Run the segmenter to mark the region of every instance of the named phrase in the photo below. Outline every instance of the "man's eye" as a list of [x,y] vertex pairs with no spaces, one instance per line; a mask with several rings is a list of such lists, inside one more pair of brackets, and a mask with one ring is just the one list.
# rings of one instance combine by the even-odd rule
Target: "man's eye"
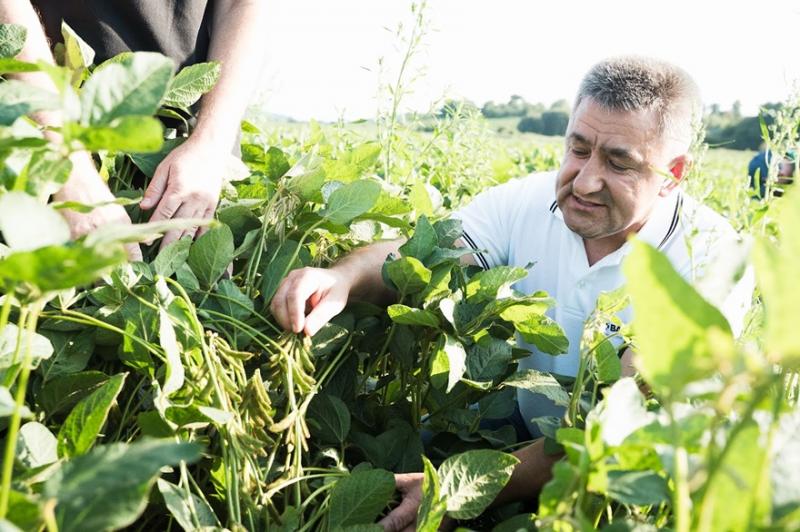
[[628,167],[621,165],[618,164],[611,160],[610,159],[609,164],[613,170],[621,172],[627,171]]
[[589,151],[582,148],[580,148],[572,147],[571,150],[574,155],[578,157],[585,157],[589,155]]

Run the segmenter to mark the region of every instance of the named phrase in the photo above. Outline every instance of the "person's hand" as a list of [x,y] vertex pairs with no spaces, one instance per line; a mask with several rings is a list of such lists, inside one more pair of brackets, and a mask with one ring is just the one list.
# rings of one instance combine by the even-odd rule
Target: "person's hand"
[[[228,152],[211,143],[190,137],[187,141],[173,150],[158,166],[140,204],[143,210],[155,209],[150,219],[151,222],[170,219],[191,218],[207,219],[212,217],[218,202],[222,186],[224,170]],[[184,230],[174,230],[166,232],[161,243],[160,250],[183,236],[193,237],[198,234],[198,227]],[[207,229],[201,227],[199,235]]]
[[271,302],[270,307],[273,316],[284,329],[298,333],[304,330],[307,335],[312,336],[327,322],[342,311],[347,303],[351,287],[350,280],[342,273],[335,269],[307,268],[292,270],[280,284]]
[[[80,152],[72,155],[73,169],[69,179],[63,188],[53,195],[53,199],[60,202],[75,202],[87,205],[92,205],[110,202],[116,200],[98,173],[88,154]],[[69,209],[62,209],[60,212],[67,222],[70,228],[72,238],[78,238],[99,227],[111,224],[131,224],[131,220],[124,208],[120,205],[112,204],[97,207],[87,213],[83,213]],[[142,260],[142,253],[138,244],[133,243],[125,246],[130,260]]]
[[408,473],[404,474],[395,474],[395,480],[397,489],[402,495],[402,502],[378,523],[388,532],[413,532],[416,528],[416,520],[418,512],[423,496],[422,486],[424,477],[424,473]]

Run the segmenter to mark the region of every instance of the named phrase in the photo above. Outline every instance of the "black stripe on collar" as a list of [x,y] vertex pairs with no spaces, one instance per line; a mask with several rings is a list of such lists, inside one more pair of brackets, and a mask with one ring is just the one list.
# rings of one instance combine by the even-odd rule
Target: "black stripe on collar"
[[483,254],[478,248],[472,238],[465,232],[463,232],[462,235],[469,245],[475,252],[474,254],[477,258],[481,266],[485,270],[490,269],[488,263],[488,262]]
[[683,202],[683,197],[680,193],[677,198],[672,220],[669,228],[666,234],[662,240],[658,247],[659,251],[666,244],[675,231],[678,225],[680,219]]
[[551,213],[555,213],[555,211],[557,207],[557,200],[554,200],[549,209]]

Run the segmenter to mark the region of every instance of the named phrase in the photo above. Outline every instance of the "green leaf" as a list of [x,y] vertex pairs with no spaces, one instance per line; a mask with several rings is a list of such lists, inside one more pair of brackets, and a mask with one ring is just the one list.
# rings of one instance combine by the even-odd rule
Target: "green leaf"
[[570,403],[570,398],[567,392],[556,380],[553,376],[548,373],[541,372],[531,369],[527,369],[516,372],[503,382],[500,386],[510,386],[516,388],[523,389],[533,393],[542,394],[558,405],[562,406],[566,406]]
[[330,529],[351,525],[372,523],[382,509],[386,507],[395,491],[395,484],[394,475],[387,471],[379,469],[356,471],[346,477],[339,479],[332,491],[329,505],[328,522]]
[[[11,416],[16,408],[15,400],[7,387],[0,385],[0,418]],[[21,409],[21,417],[31,417],[31,412],[24,404]]]
[[173,484],[162,479],[158,479],[157,484],[159,490],[169,511],[183,529],[189,531],[204,527],[221,527],[220,523],[212,509],[205,500]]
[[620,358],[616,348],[613,343],[600,333],[597,333],[593,347],[592,355],[595,360],[597,371],[597,376],[598,382],[605,383],[609,383],[617,381],[620,377],[622,371]]
[[670,500],[670,492],[665,478],[650,471],[608,471],[608,496],[626,505],[656,505]]
[[134,224],[113,223],[101,226],[88,233],[84,239],[84,244],[90,247],[105,246],[116,243],[135,243],[142,242],[157,238],[171,230],[179,230],[192,229],[204,226],[212,226],[216,224],[212,219],[178,218],[176,219],[164,220],[153,222]]
[[542,314],[535,314],[525,321],[515,323],[515,327],[525,341],[536,346],[539,351],[553,355],[559,355],[568,351],[569,343],[565,333],[558,323],[547,316]]
[[39,71],[40,69],[39,65],[22,61],[15,59],[3,57],[0,57],[0,74],[31,72]]
[[32,85],[16,80],[8,80],[0,83],[0,125],[9,126],[20,117],[37,111],[55,109],[59,106],[57,95]]
[[67,246],[48,246],[31,251],[14,253],[0,260],[0,279],[3,283],[14,284],[24,283],[35,287],[44,292],[67,289],[92,283],[111,267],[123,262],[128,258],[122,245],[106,245],[101,248],[88,248],[77,244]]
[[297,253],[298,242],[291,240],[286,240],[274,252],[271,258],[262,273],[262,283],[261,292],[264,299],[267,302],[271,301],[280,283],[288,272],[294,269],[302,267],[304,255],[308,255],[303,247]]
[[458,519],[470,519],[479,516],[495,498],[508,481],[515,466],[519,461],[511,455],[494,450],[477,450],[463,453],[450,457],[441,464],[438,472],[441,485],[441,498],[446,501],[448,515]]
[[162,397],[165,398],[177,391],[183,386],[185,379],[185,372],[181,358],[181,347],[177,340],[174,328],[169,314],[163,308],[159,308],[159,343],[165,354],[165,377],[162,389]]
[[491,381],[500,376],[505,372],[512,357],[512,349],[508,342],[487,335],[481,338],[479,342],[468,347],[467,368],[469,378],[474,381]]
[[483,397],[478,401],[478,411],[482,419],[506,419],[512,416],[516,403],[516,391],[510,388],[506,388],[499,391],[494,391]]
[[58,452],[61,457],[73,457],[85,454],[92,446],[99,435],[106,421],[109,412],[123,386],[126,374],[119,374],[113,376],[99,388],[83,399],[75,406],[59,430],[58,439]]
[[491,532],[534,532],[538,530],[536,526],[536,514],[528,513],[519,514],[509,518],[496,525]]
[[758,284],[762,293],[766,317],[765,337],[766,351],[775,363],[797,365],[800,361],[800,334],[797,334],[797,325],[800,321],[800,310],[797,304],[800,293],[797,283],[791,282],[787,283],[787,279],[797,279],[800,274],[800,210],[796,191],[792,190],[787,193],[786,202],[782,201],[775,225],[781,228],[781,237],[777,246],[770,242],[766,236],[756,242],[753,257]]
[[288,179],[288,188],[296,193],[305,201],[312,201],[319,202],[321,199],[321,188],[325,181],[325,172],[322,166],[322,159],[313,153],[308,153],[296,162],[285,174]]
[[384,265],[386,274],[391,281],[401,297],[419,292],[425,288],[431,280],[432,272],[423,265],[418,259],[411,257],[404,257],[393,261],[386,262]]
[[591,422],[599,425],[603,441],[610,446],[620,445],[627,437],[639,429],[654,421],[654,415],[647,411],[644,398],[633,378],[625,378],[616,382],[608,389],[602,402],[589,414],[587,423]]
[[36,198],[22,192],[7,192],[0,197],[0,229],[7,245],[14,251],[26,251],[49,246],[64,244],[70,240],[70,230],[65,220],[52,208],[39,202]]
[[36,399],[49,417],[66,410],[71,409],[82,399],[101,386],[109,377],[104,373],[92,370],[74,374],[58,376],[46,382]]
[[224,314],[240,320],[245,320],[253,314],[254,310],[254,304],[252,300],[244,294],[234,282],[228,279],[223,279],[217,283],[214,295],[216,304]]
[[53,355],[41,363],[39,372],[45,382],[62,375],[76,373],[84,370],[95,347],[94,335],[92,331],[85,331],[78,333],[70,333],[45,330],[40,333],[47,338],[53,346]]
[[417,515],[416,528],[417,532],[437,532],[446,512],[446,501],[440,498],[440,489],[438,476],[434,467],[427,457],[423,456],[422,458],[424,466],[424,475],[422,487],[423,497]]
[[377,182],[370,180],[359,180],[342,186],[335,190],[330,196],[325,207],[318,213],[325,219],[339,225],[346,225],[358,216],[370,210],[375,204],[379,196],[381,188]]
[[706,484],[707,491],[702,510],[695,513],[697,522],[709,523],[709,530],[732,530],[745,531],[757,529],[759,523],[763,523],[769,512],[770,500],[769,490],[764,490],[763,467],[758,467],[767,460],[766,453],[770,450],[763,443],[759,428],[754,420],[742,420],[744,427],[729,444],[731,447],[720,467],[719,473]]
[[421,216],[417,221],[413,236],[404,244],[398,249],[404,256],[408,256],[416,258],[423,262],[436,248],[438,241],[437,235],[433,227],[425,216]]
[[448,363],[448,382],[446,392],[449,393],[462,378],[466,370],[466,353],[462,344],[457,340],[449,335],[445,335],[443,343],[440,342],[440,349],[446,356]]
[[272,146],[263,153],[263,159],[261,160],[260,169],[266,176],[269,180],[276,181],[288,172],[290,168],[290,165],[286,156],[285,153],[275,146]]
[[56,449],[57,445],[57,440],[47,427],[35,421],[32,421],[25,424],[19,429],[16,453],[16,459],[23,465],[28,468],[35,468],[56,462],[58,458]]
[[[786,413],[780,417],[771,452],[770,490],[772,495],[773,516],[783,518],[788,514],[797,513],[797,509],[800,508],[800,410],[795,408],[792,412]],[[800,516],[795,515],[795,522]]]
[[505,297],[510,295],[510,286],[514,283],[526,277],[528,272],[523,268],[506,266],[499,266],[488,270],[480,272],[472,277],[467,285],[467,301],[471,303],[479,303]]
[[[14,185],[15,190],[23,190],[32,196],[41,197],[54,193],[65,184],[72,170],[72,162],[63,154],[47,150],[41,150],[33,153],[26,168],[26,180],[19,175]],[[50,207],[56,208],[51,202]]]
[[[8,323],[4,329],[0,332],[0,369],[7,368],[15,364],[21,364],[25,351],[30,343],[30,356],[32,367],[37,367],[41,360],[48,359],[52,356],[54,350],[52,345],[48,338],[35,332],[31,333],[26,330],[20,330],[16,324]],[[15,357],[16,348],[19,341],[20,346],[20,350]]]
[[0,24],[0,58],[12,58],[18,55],[24,47],[28,30],[24,26],[17,24],[5,24]]
[[349,434],[351,424],[350,413],[345,403],[337,397],[326,394],[320,394],[312,400],[309,406],[307,418],[313,437],[325,443],[334,444],[343,443]]
[[80,141],[88,151],[108,150],[118,152],[141,152],[146,153],[159,152],[163,145],[163,124],[154,117],[133,115],[118,117],[103,125],[84,126],[74,123],[65,124],[65,132],[74,139]]
[[94,63],[95,54],[94,50],[84,41],[78,35],[65,21],[62,21],[61,32],[63,38],[64,50],[64,65],[73,70],[87,68]]
[[211,90],[219,79],[221,67],[219,62],[207,62],[190,65],[182,69],[169,84],[169,88],[164,99],[164,105],[181,108],[188,108],[198,101],[202,95]]
[[430,311],[422,309],[413,308],[400,304],[395,304],[388,307],[387,312],[390,318],[396,323],[406,325],[415,325],[434,328],[438,328],[440,324],[436,315]]
[[555,463],[552,469],[552,478],[543,488],[539,497],[539,509],[538,513],[540,517],[545,517],[557,515],[564,515],[572,511],[574,503],[572,499],[575,491],[575,484],[578,478],[578,473],[574,467],[567,461],[562,460]]
[[188,238],[181,238],[169,244],[168,246],[161,250],[151,265],[155,274],[165,277],[170,277],[186,262],[189,256],[189,250],[192,244],[192,239]]
[[118,118],[128,115],[154,115],[166,93],[174,68],[172,60],[160,54],[152,52],[135,52],[119,61],[96,69],[83,86],[81,93],[82,116],[81,124],[107,124]]
[[378,160],[382,148],[378,142],[366,142],[359,145],[347,153],[346,159],[351,164],[355,166],[363,173],[372,167]]
[[[7,515],[10,521],[21,530],[39,530],[44,526],[43,519],[43,509],[41,504],[38,499],[30,500],[33,498],[17,491],[11,490],[9,494],[8,507],[8,511]],[[7,521],[0,520],[0,531],[5,532],[11,532],[15,529],[4,528],[4,525]]]
[[191,462],[200,458],[200,448],[197,444],[182,443],[166,440],[141,440],[133,444],[118,443],[99,447],[66,463],[51,477],[45,482],[43,494],[46,498],[56,499],[55,518],[59,530],[63,532],[83,532],[87,530],[102,530],[123,528],[133,523],[145,509],[150,489],[161,468],[165,466],[176,465],[183,461]]
[[203,287],[211,287],[222,275],[233,260],[234,247],[232,231],[225,224],[211,229],[195,241],[190,250],[187,262]]
[[653,247],[639,241],[633,241],[633,250],[626,260],[623,267],[636,318],[633,326],[637,345],[636,365],[642,375],[657,394],[670,400],[682,396],[684,387],[690,382],[708,377],[718,372],[720,357],[728,358],[733,349],[733,338],[727,321],[720,311],[703,299],[674,269],[667,258]]
[[363,174],[373,167],[379,156],[381,149],[379,144],[375,142],[367,142],[341,154],[340,158],[336,160],[326,160],[323,164],[325,171],[326,179],[348,183],[360,178]]
[[433,203],[424,182],[421,180],[417,180],[412,186],[408,199],[409,203],[413,205],[418,215],[423,215],[430,216],[434,213]]
[[433,224],[436,232],[438,240],[438,246],[445,249],[452,248],[457,240],[463,236],[462,220],[454,219],[442,219]]

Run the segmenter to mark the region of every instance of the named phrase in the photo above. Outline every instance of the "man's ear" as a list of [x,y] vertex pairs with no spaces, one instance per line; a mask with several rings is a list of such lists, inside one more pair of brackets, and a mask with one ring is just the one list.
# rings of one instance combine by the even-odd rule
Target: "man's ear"
[[687,153],[676,157],[670,162],[668,167],[672,179],[665,180],[659,192],[660,195],[665,196],[669,194],[684,178],[687,175],[692,163],[690,156]]

